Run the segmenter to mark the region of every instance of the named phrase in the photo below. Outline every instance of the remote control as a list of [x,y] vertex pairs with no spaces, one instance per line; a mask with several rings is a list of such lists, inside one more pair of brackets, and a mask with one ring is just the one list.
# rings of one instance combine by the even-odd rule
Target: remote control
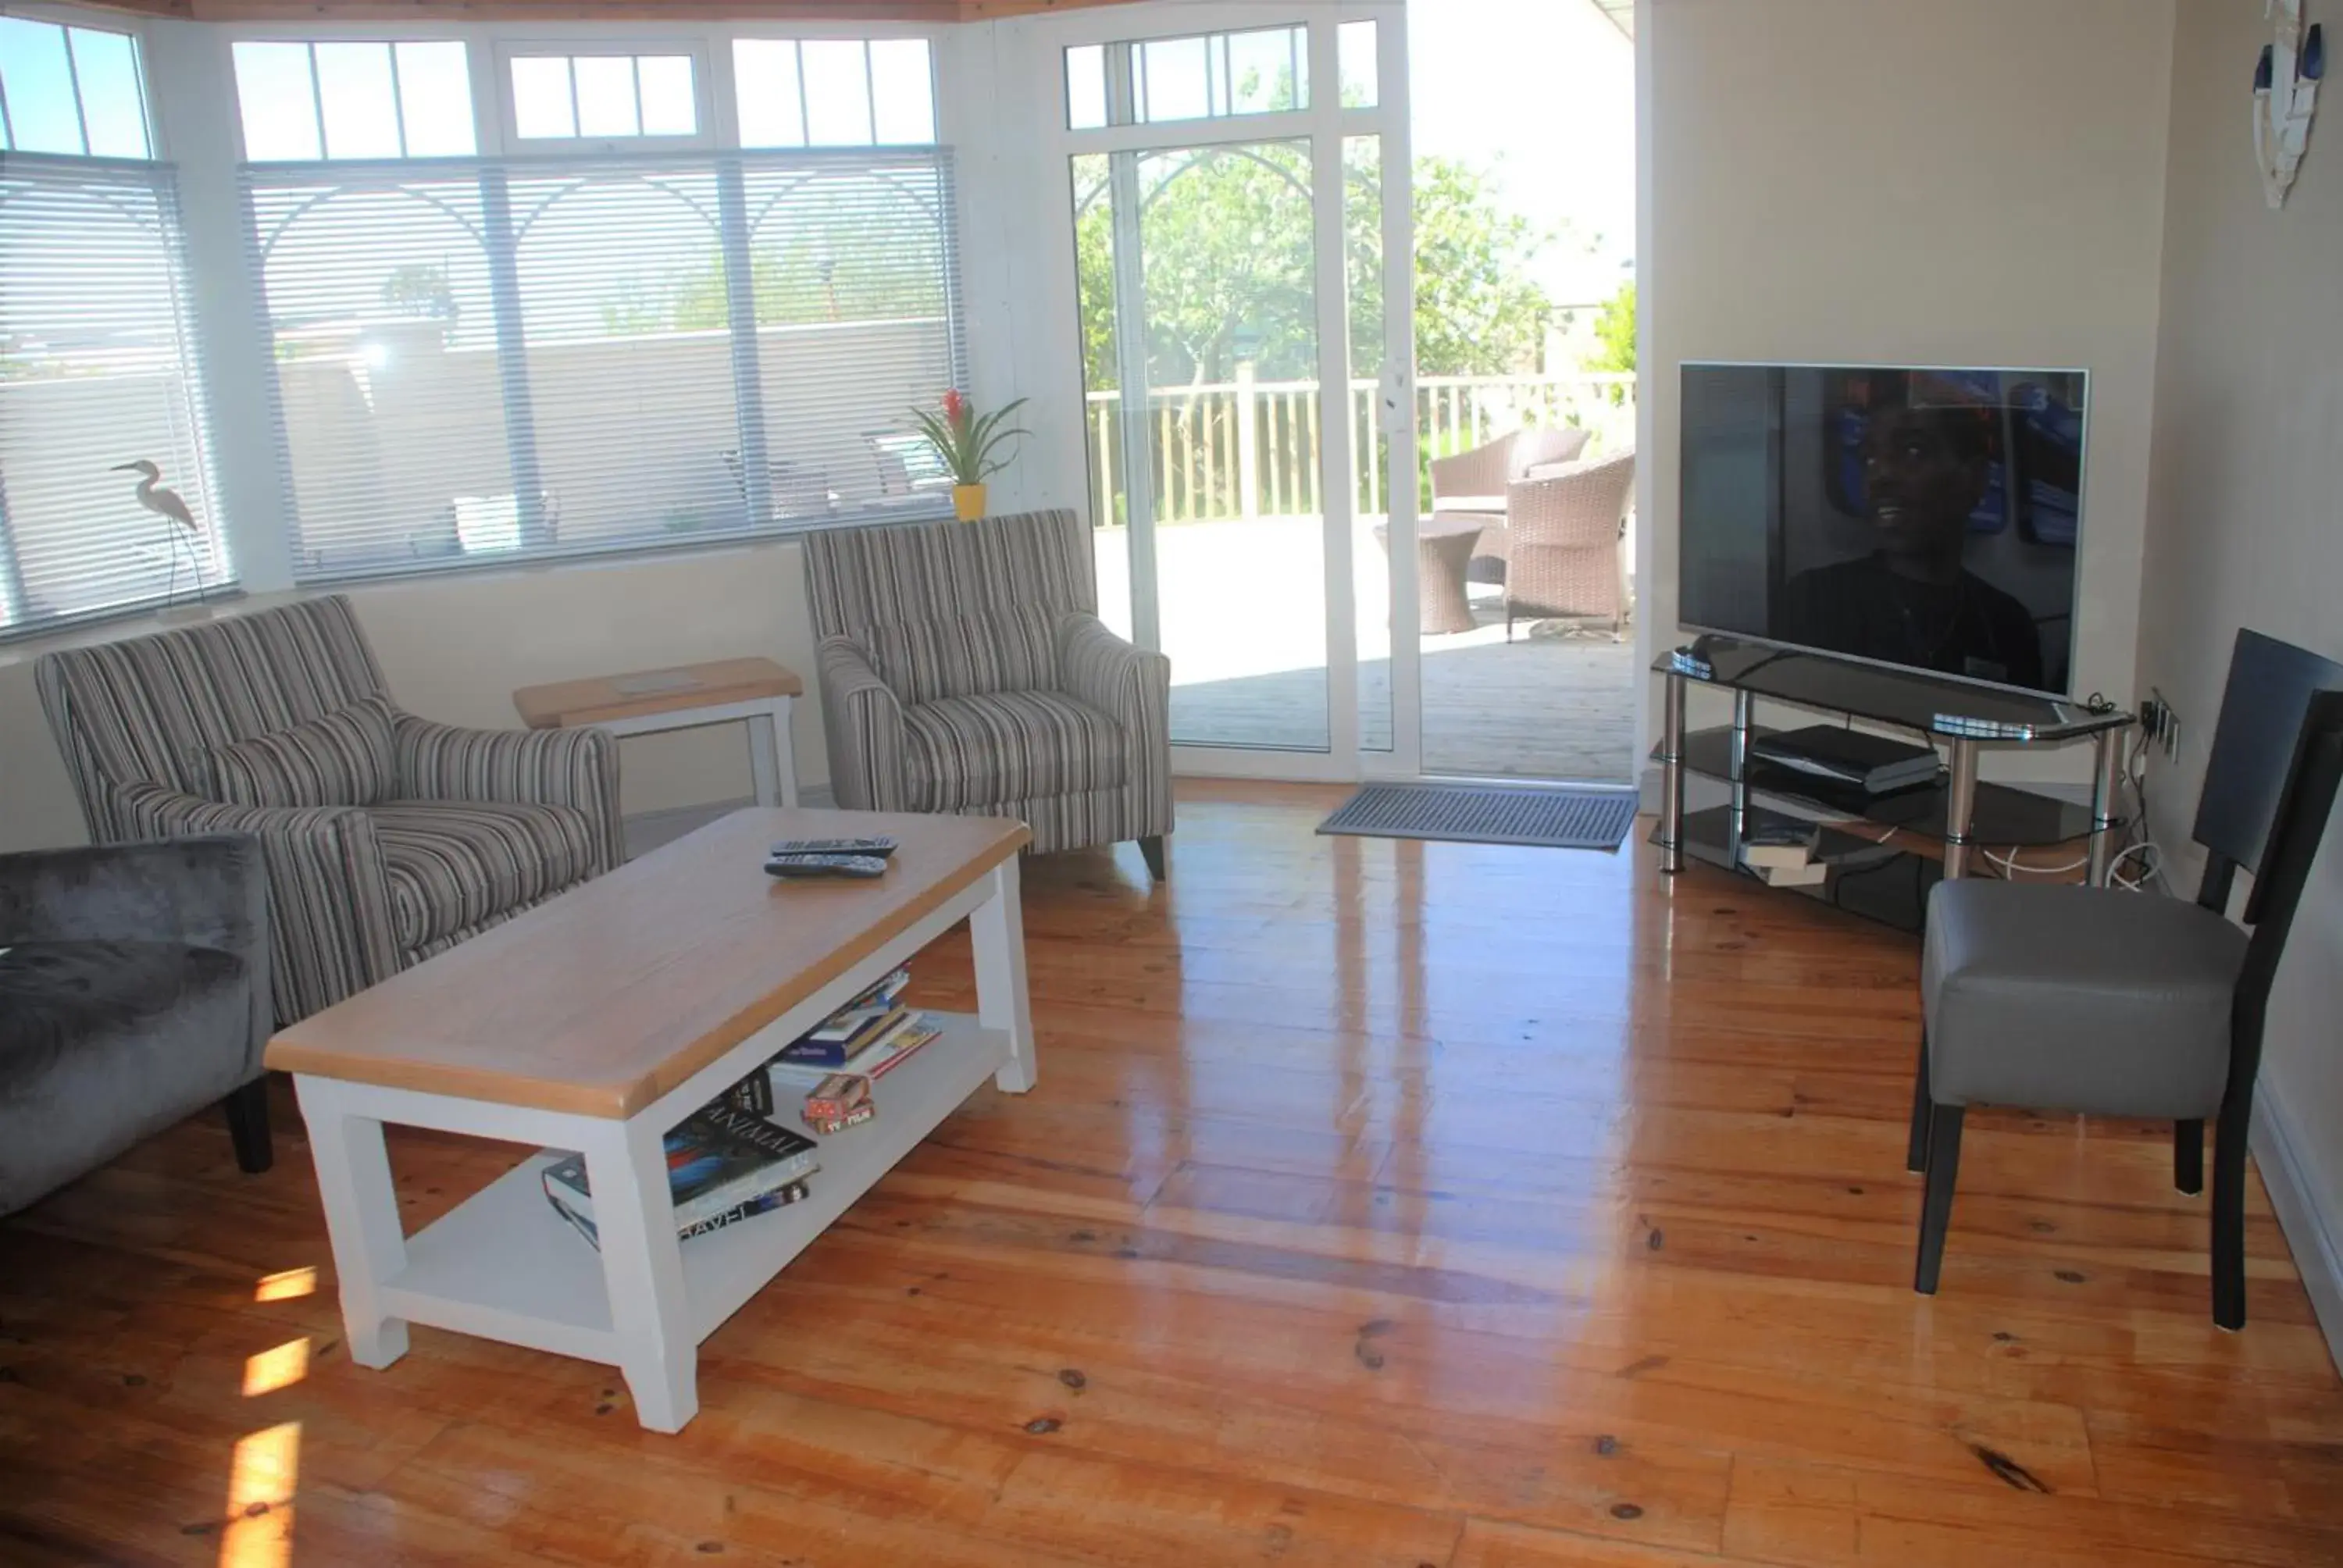
[[788,840],[773,844],[769,852],[775,856],[838,855],[876,857],[883,859],[891,856],[897,847],[897,839],[885,836],[874,837]]
[[865,879],[880,878],[887,871],[887,861],[873,856],[812,854],[805,855],[778,856],[766,861],[764,869],[770,875],[784,879],[834,877]]

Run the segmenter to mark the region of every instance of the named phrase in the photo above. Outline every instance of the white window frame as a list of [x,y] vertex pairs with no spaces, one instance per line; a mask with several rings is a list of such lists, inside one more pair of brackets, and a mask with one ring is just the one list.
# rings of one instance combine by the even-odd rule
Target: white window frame
[[[425,29],[321,22],[318,25],[298,28],[219,25],[229,113],[232,161],[239,166],[254,162],[245,140],[243,106],[234,64],[234,47],[240,44],[304,45],[311,47],[312,86],[317,82],[314,49],[320,45],[376,44],[395,49],[401,45],[457,43],[466,46],[467,74],[470,85],[475,156],[486,155],[493,146],[485,133],[492,124],[481,109],[483,39],[449,28]],[[446,155],[402,155],[391,161],[327,157],[322,109],[318,110],[319,163],[351,164],[379,161],[427,162]],[[407,136],[403,103],[397,105],[398,134],[403,146]],[[307,160],[257,160],[263,166],[297,166]]]
[[[122,159],[117,155],[61,154],[36,155],[53,156],[79,156],[126,162],[166,163],[170,160],[150,69],[148,28],[142,15],[40,4],[11,4],[0,8],[15,18],[65,27],[118,35],[132,39],[148,154],[146,159]],[[86,119],[76,80],[75,85],[75,106],[86,147]],[[9,155],[36,156],[25,149],[14,149]]]
[[[809,156],[937,151],[952,169],[955,194],[967,176],[949,133],[959,109],[946,85],[949,30],[918,23],[766,23],[760,25],[710,20],[652,36],[639,29],[570,25],[559,30],[514,24],[402,27],[362,23],[224,25],[217,28],[231,88],[233,43],[461,42],[468,46],[478,162],[517,161],[541,166],[667,156]],[[917,39],[928,46],[934,141],[846,148],[744,148],[739,136],[733,43],[745,39],[879,42]],[[511,61],[529,57],[633,57],[683,55],[693,61],[697,135],[612,137],[520,137],[511,85]],[[297,564],[299,540],[291,517],[284,518],[280,542],[294,582],[307,588],[341,581],[555,567],[599,558],[669,555],[699,548],[732,547],[871,520],[847,513],[834,519],[803,518],[698,544],[649,540],[588,552],[535,555],[396,569],[365,567],[350,572],[315,572]],[[951,349],[963,382],[975,315],[966,299],[966,233],[961,231],[950,260],[955,321]],[[392,166],[392,161],[322,160],[315,165],[251,161],[243,155],[240,106],[230,104],[236,169],[257,174]],[[273,453],[268,484],[291,502],[290,479]],[[264,395],[272,411],[282,393],[272,377]]]
[[[567,38],[502,37],[492,45],[498,131],[503,146],[513,156],[591,156],[737,146],[737,115],[730,121],[731,136],[719,136],[710,39],[686,35],[652,39],[639,36],[578,41]],[[561,137],[523,136],[518,130],[512,73],[516,59],[639,58],[680,55],[691,59],[696,132],[688,136],[639,134],[619,137],[574,136]],[[573,114],[577,88],[572,66]]]
[[[483,112],[481,94],[493,78],[482,69],[481,56],[487,42],[474,31],[445,25],[427,26],[334,22],[321,18],[310,25],[294,26],[281,23],[215,25],[223,82],[226,95],[230,163],[235,169],[254,163],[245,141],[242,105],[234,65],[234,45],[250,43],[287,45],[459,43],[466,45],[477,156],[488,156],[496,146],[490,136],[497,122]],[[258,160],[258,167],[301,167],[293,160]],[[319,163],[353,164],[367,160],[321,158]],[[321,156],[325,145],[322,120],[318,127]]]
[[[752,151],[890,150],[946,145],[940,40],[925,29],[893,31],[859,26],[850,33],[834,33],[808,26],[769,31],[762,28],[733,31],[727,35],[723,50],[730,118],[726,128],[729,146]],[[738,54],[732,45],[742,43],[789,44],[798,47],[799,104],[803,141],[793,146],[745,146],[739,119]],[[866,104],[872,127],[870,143],[816,143],[810,137],[810,110],[806,93],[802,45],[810,43],[857,43],[865,47]],[[930,107],[934,135],[930,143],[882,141],[878,136],[878,98],[875,65],[868,51],[874,44],[918,41],[927,45]]]
[[[12,150],[7,156],[149,170],[168,191],[175,227],[169,242],[178,270],[183,351],[192,354],[192,362],[183,365],[196,427],[195,437],[215,560],[221,574],[206,585],[215,594],[232,597],[249,591],[246,541],[226,496],[215,384],[217,367],[208,352],[197,302],[204,282],[193,256],[180,174],[156,75],[151,19],[141,14],[34,3],[7,5],[8,14],[22,19],[126,36],[132,42],[148,152],[144,159],[87,154],[39,154]],[[150,617],[163,607],[150,600],[109,609],[74,613],[49,623],[0,629],[0,647],[75,634],[91,626]],[[16,597],[14,541],[0,538],[0,569],[8,573],[10,596]]]
[[[928,44],[937,146],[953,146],[957,105],[945,76],[950,29],[909,21],[789,21],[760,19],[723,25],[715,35],[721,76],[720,129],[725,147],[753,151],[824,151],[830,148],[742,148],[733,41],[777,42],[898,41],[916,38]],[[890,150],[908,144],[880,144],[878,150]]]

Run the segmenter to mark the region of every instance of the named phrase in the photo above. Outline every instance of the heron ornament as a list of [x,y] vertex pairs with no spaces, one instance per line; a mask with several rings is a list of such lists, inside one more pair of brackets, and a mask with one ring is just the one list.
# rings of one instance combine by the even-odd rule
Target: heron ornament
[[185,500],[175,489],[160,485],[161,470],[152,460],[141,459],[115,467],[115,472],[135,472],[141,476],[134,492],[139,506],[174,526],[170,537],[170,575],[166,588],[166,604],[175,600],[179,542],[184,535],[196,581],[199,603],[205,593],[200,553],[196,543],[203,532]]

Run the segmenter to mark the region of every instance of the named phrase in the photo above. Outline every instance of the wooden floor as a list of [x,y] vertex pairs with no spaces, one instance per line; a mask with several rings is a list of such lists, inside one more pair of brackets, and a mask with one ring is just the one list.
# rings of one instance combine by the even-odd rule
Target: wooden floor
[[[1902,1170],[1916,958],[1911,940],[1698,869],[1670,883],[1634,857],[1312,837],[1339,792],[1220,786],[1187,797],[1168,890],[1151,890],[1132,849],[1032,862],[1026,887],[1041,1085],[1023,1100],[985,1091],[702,1349],[700,1417],[678,1438],[644,1433],[608,1371],[423,1329],[387,1372],[347,1362],[307,1156],[284,1093],[277,1169],[243,1179],[213,1118],[185,1124],[0,1227],[0,1563],[244,1564],[594,1563],[1379,1565],[2336,1563],[2343,1561],[2343,1394],[2260,1191],[2250,1219],[2250,1327],[2225,1337],[2207,1320],[2205,1203],[2172,1192],[2166,1148],[2147,1127],[1973,1117],[1940,1297],[1908,1290],[1918,1183]],[[393,1134],[401,1191],[419,1224],[511,1159],[494,1146]],[[969,992],[965,945],[951,938],[918,968],[918,995],[952,1004]]]

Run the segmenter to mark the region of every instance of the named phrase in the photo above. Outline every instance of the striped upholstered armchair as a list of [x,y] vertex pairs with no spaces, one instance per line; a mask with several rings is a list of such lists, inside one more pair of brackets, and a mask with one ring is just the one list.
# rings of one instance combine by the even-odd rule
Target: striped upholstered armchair
[[1011,816],[1030,824],[1035,853],[1137,839],[1155,877],[1164,877],[1163,837],[1173,828],[1169,725],[1169,659],[1131,647],[1099,620],[1090,530],[1073,512],[1060,510],[955,523],[825,530],[807,536],[806,568],[833,787],[840,805],[859,809]]
[[430,723],[397,709],[347,599],[335,596],[114,644],[45,654],[35,668],[43,707],[72,774],[91,839],[109,844],[232,831],[258,836],[267,873],[275,1017],[281,1026],[306,1017],[617,865],[623,859],[616,741],[600,730],[475,731]]

